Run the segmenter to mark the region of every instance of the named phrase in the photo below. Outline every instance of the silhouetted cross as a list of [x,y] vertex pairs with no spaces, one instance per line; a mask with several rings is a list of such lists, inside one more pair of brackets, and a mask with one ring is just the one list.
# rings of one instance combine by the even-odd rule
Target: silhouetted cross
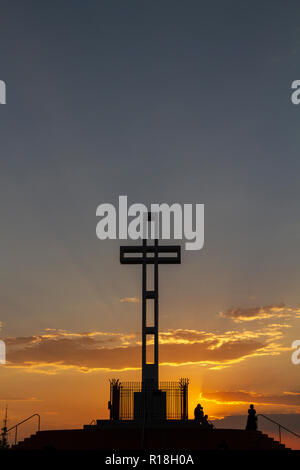
[[[156,238],[153,245],[147,245],[147,239],[143,239],[141,246],[120,246],[120,264],[142,264],[142,385],[143,389],[149,387],[158,388],[158,264],[181,264],[181,246],[159,246]],[[154,264],[154,290],[147,290],[147,264]],[[147,323],[147,301],[153,300],[154,304],[154,324],[149,326]],[[147,341],[148,337],[154,338],[154,358],[151,362],[147,357]],[[151,213],[148,213],[148,223],[151,222]]]

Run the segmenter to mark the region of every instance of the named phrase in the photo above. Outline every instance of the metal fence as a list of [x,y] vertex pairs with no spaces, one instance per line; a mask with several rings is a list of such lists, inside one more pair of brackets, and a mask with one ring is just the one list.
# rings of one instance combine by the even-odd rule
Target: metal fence
[[[136,400],[139,392],[145,391],[141,382],[121,382],[118,380],[114,379],[110,381],[110,400],[109,404],[110,414],[110,419],[115,420],[133,420],[136,416],[135,398]],[[184,420],[188,419],[188,387],[189,383],[188,379],[181,379],[177,382],[160,382],[158,390],[146,390],[148,392],[160,393],[165,396],[165,418],[168,420]]]

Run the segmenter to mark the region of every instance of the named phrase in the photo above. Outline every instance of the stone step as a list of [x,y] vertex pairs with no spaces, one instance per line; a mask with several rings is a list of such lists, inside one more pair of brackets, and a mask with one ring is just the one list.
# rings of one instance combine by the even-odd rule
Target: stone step
[[145,427],[144,431],[140,428],[136,428],[120,426],[119,428],[117,423],[114,428],[100,429],[95,426],[94,429],[83,429],[48,431],[40,431],[20,442],[14,449],[26,449],[30,450],[50,448],[67,450],[67,449],[90,450],[103,450],[116,448],[125,450],[141,448],[144,435],[144,448],[153,449],[189,449],[193,450],[208,449],[212,450],[226,448],[236,450],[249,450],[260,449],[265,450],[276,449],[285,450],[285,446],[272,438],[260,432],[224,429],[205,430],[197,428],[189,429],[183,429],[179,426],[169,426],[167,432],[163,427],[152,429]]

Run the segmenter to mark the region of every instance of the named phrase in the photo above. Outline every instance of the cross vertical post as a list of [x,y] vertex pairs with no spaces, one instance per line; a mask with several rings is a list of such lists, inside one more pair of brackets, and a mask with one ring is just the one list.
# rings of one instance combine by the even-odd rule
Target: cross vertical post
[[[158,341],[159,343],[158,334],[158,239],[154,239],[154,254],[153,258],[154,266],[154,290],[147,290],[147,239],[143,239],[143,255],[142,276],[143,280],[142,285],[142,384],[143,388],[149,388],[158,389]],[[153,336],[154,346],[154,363],[148,363],[147,353],[147,335]],[[153,300],[154,304],[154,324],[148,327],[147,315],[149,303],[148,300]],[[151,212],[148,215],[148,223],[151,222]]]

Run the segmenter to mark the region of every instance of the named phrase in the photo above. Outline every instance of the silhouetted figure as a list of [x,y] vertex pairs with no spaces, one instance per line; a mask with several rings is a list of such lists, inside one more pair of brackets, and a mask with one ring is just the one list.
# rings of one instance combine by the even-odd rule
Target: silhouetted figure
[[208,418],[208,415],[205,415],[203,419],[203,423],[202,423],[204,427],[209,428],[211,428],[212,430],[213,426],[210,422],[209,424]]
[[203,424],[203,420],[204,416],[203,407],[199,404],[197,404],[196,408],[194,410],[194,417],[195,421],[200,422],[198,423]]
[[246,430],[252,431],[256,431],[257,429],[257,420],[256,411],[253,404],[250,404],[250,408],[248,410],[248,417],[247,421]]

